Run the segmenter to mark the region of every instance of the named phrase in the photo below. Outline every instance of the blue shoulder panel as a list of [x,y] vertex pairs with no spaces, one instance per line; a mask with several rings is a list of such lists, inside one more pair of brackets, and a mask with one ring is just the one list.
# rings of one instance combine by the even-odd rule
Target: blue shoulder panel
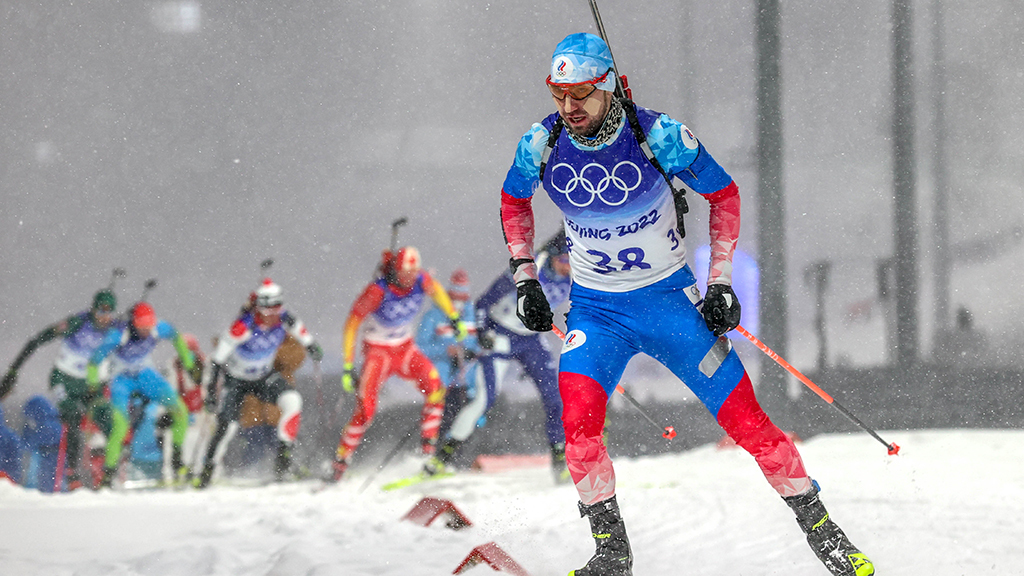
[[520,140],[516,152],[515,159],[507,174],[503,187],[504,192],[516,198],[531,198],[537,187],[539,180],[539,171],[542,155],[557,114],[547,116],[541,123],[535,123],[524,135]]
[[732,182],[732,178],[714,159],[686,126],[666,115],[638,107],[638,117],[647,134],[648,142],[662,167],[669,175],[679,177],[688,187],[701,194],[711,194],[724,188]]

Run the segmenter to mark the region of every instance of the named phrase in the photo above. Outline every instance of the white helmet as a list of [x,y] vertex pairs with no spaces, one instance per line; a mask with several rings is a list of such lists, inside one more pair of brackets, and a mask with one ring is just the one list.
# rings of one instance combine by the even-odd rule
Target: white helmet
[[266,277],[261,285],[256,291],[256,307],[268,308],[283,305],[283,291],[281,287],[270,279]]

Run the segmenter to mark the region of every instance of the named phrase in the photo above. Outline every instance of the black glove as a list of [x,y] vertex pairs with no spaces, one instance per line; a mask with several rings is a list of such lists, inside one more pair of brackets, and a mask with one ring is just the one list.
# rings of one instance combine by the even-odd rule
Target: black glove
[[701,311],[707,327],[715,336],[721,336],[739,325],[741,314],[741,307],[731,286],[723,284],[713,284],[708,286]]
[[314,342],[306,347],[306,350],[313,361],[318,362],[322,360],[324,355],[322,347],[318,343]]
[[495,342],[492,331],[485,331],[478,333],[477,338],[477,342],[480,348],[484,350],[490,350],[494,348]]
[[527,279],[517,283],[517,315],[527,329],[537,332],[545,332],[552,330],[553,315],[548,302],[539,281],[534,279]]

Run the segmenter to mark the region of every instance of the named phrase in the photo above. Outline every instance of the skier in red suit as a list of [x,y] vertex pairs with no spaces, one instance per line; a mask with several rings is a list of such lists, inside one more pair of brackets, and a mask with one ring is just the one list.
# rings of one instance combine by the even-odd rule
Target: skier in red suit
[[[444,389],[437,370],[429,359],[416,345],[413,339],[417,318],[428,296],[449,318],[459,342],[466,336],[467,330],[443,286],[422,269],[420,255],[416,247],[406,246],[395,253],[385,252],[382,276],[367,286],[353,304],[344,328],[343,339],[344,369],[341,383],[345,391],[357,393],[357,402],[351,419],[343,431],[334,462],[333,481],[341,479],[373,418],[381,385],[392,375],[415,381],[425,400],[421,418],[421,444],[424,455],[433,455],[444,408]],[[363,364],[361,372],[355,369],[356,344],[361,326],[363,343]]]

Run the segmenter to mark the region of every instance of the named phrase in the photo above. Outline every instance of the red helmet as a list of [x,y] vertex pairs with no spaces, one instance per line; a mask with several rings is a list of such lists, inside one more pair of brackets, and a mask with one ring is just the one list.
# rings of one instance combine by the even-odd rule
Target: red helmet
[[418,249],[412,246],[407,246],[402,248],[395,253],[391,260],[390,265],[389,283],[403,287],[408,287],[412,285],[416,278],[421,268],[421,258]]
[[132,322],[135,327],[139,329],[151,329],[155,327],[157,322],[157,317],[152,306],[144,302],[140,302],[133,307],[132,312]]
[[395,260],[394,264],[398,273],[409,272],[419,272],[421,265],[421,258],[418,249],[412,246],[407,246],[400,249],[395,256]]
[[448,292],[449,296],[452,300],[467,301],[470,299],[469,288],[469,279],[468,274],[463,268],[457,268],[452,274],[450,278]]

